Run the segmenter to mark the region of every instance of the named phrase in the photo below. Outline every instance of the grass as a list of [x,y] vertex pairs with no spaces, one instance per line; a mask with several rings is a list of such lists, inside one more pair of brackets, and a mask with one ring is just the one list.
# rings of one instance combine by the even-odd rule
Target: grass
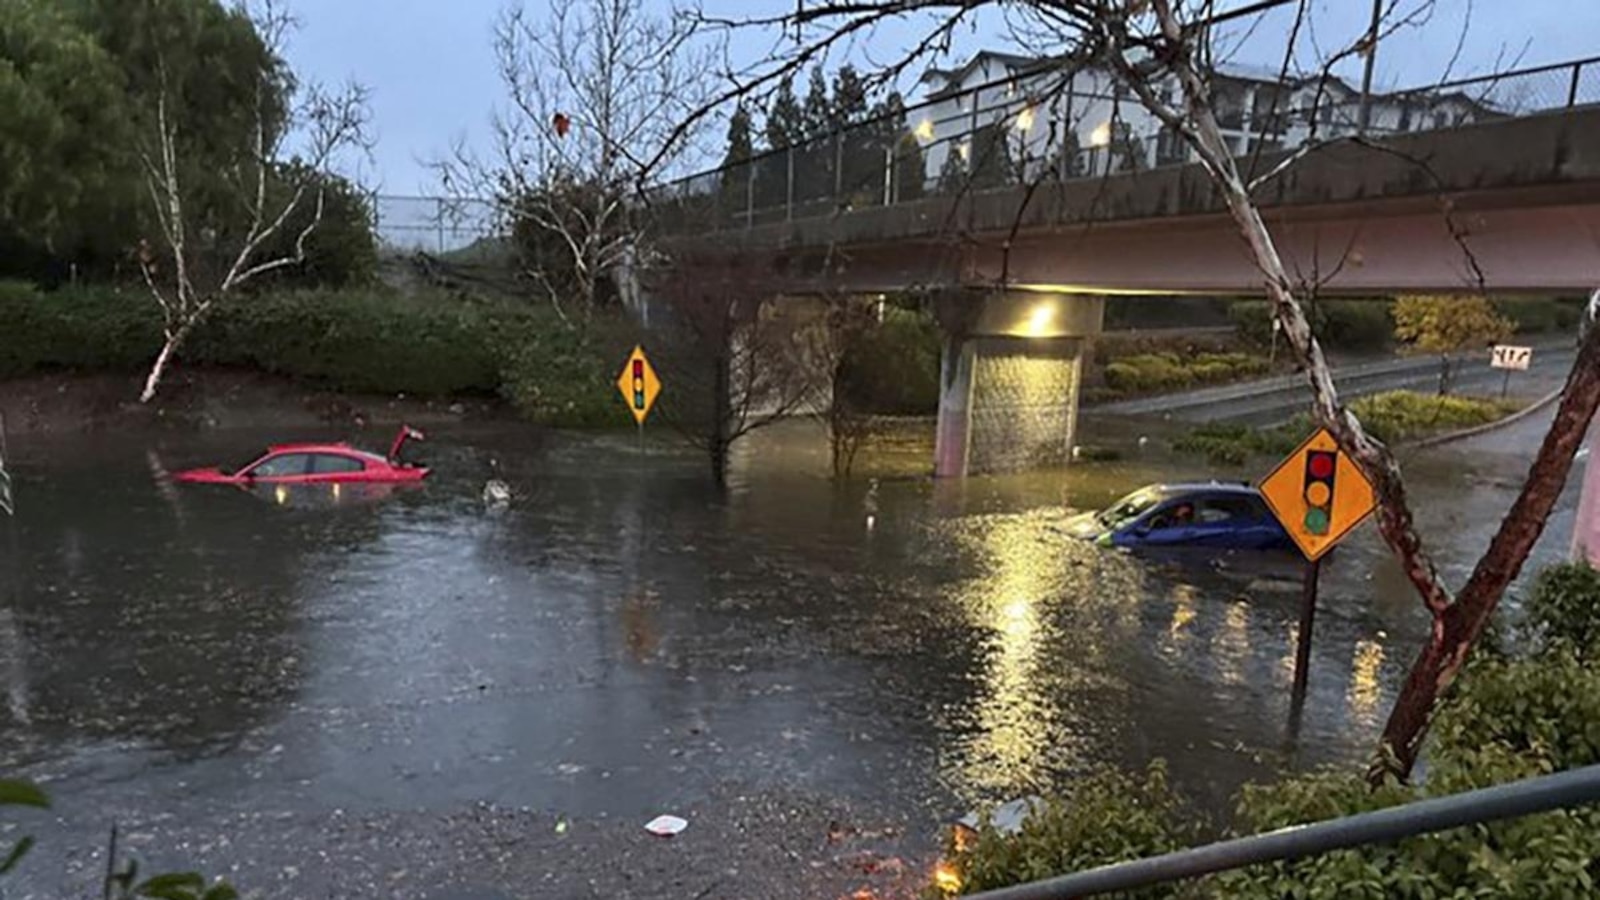
[[[1517,402],[1491,398],[1429,395],[1410,391],[1393,391],[1356,399],[1350,406],[1371,435],[1391,445],[1485,424],[1501,419],[1520,408]],[[1288,423],[1270,429],[1225,423],[1202,425],[1172,443],[1176,451],[1203,456],[1215,464],[1240,465],[1257,456],[1282,456],[1292,451],[1315,428],[1309,416],[1303,415]]]

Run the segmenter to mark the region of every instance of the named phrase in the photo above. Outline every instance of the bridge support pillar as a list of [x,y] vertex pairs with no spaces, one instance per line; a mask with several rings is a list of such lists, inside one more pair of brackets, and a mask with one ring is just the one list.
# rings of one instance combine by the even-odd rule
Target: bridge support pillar
[[1070,461],[1076,425],[1079,389],[1089,339],[1102,329],[1104,302],[1099,296],[1012,291],[983,294],[967,291],[941,295],[937,300],[937,312],[945,333],[935,454],[935,476],[950,477],[1060,467]]

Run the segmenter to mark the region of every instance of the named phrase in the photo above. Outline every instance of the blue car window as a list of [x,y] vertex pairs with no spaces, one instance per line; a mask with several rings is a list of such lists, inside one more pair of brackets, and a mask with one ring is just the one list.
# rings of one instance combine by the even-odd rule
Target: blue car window
[[1248,496],[1220,496],[1205,499],[1200,503],[1199,521],[1204,524],[1215,524],[1228,523],[1241,524],[1257,520],[1259,517],[1256,505]]

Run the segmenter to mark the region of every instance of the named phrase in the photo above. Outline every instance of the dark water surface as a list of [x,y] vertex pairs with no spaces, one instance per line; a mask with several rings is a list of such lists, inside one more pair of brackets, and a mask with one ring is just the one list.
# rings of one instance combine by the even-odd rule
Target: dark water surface
[[[255,491],[169,484],[162,471],[245,459],[266,440],[317,436],[249,433],[11,441],[19,516],[0,525],[0,772],[42,780],[57,798],[55,842],[98,842],[109,814],[138,822],[222,823],[243,812],[292,815],[339,810],[452,810],[483,801],[582,816],[638,817],[696,802],[722,784],[805,790],[899,811],[927,827],[972,805],[1058,784],[1096,763],[1141,764],[1159,755],[1202,807],[1220,811],[1237,783],[1281,769],[1363,757],[1426,625],[1368,527],[1326,566],[1308,705],[1298,736],[1287,727],[1300,568],[1287,557],[1136,557],[1070,542],[1058,532],[1071,507],[1096,506],[1143,482],[1180,474],[1161,462],[1087,465],[1057,474],[939,484],[914,476],[834,486],[824,478],[820,444],[804,429],[777,430],[744,448],[728,495],[711,490],[698,459],[623,436],[480,429],[438,433],[418,450],[437,470],[422,489],[384,494],[326,487]],[[1439,453],[1413,465],[1420,520],[1457,577],[1486,542],[1521,478],[1523,443]],[[509,481],[516,496],[507,509],[486,508],[480,491],[491,476]],[[1569,495],[1541,559],[1561,553],[1574,501]],[[355,439],[377,448],[388,435],[370,432]]]

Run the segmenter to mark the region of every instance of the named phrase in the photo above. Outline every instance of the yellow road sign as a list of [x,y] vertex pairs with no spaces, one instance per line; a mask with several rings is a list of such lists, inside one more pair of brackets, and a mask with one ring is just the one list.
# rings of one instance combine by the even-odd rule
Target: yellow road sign
[[642,348],[635,346],[617,380],[617,386],[637,422],[642,425],[652,408],[662,389],[661,383]]
[[1375,493],[1364,472],[1340,449],[1332,435],[1325,429],[1320,429],[1259,483],[1259,487],[1270,508],[1309,561],[1318,559],[1373,512],[1376,505]]

